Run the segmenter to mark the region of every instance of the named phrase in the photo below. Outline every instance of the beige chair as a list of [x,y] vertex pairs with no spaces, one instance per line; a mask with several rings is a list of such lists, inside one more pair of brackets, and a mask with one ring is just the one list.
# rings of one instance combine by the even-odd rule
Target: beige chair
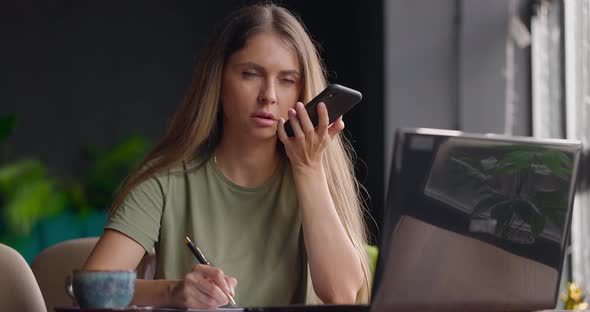
[[[99,239],[99,237],[89,237],[69,240],[59,243],[48,248],[41,252],[32,262],[31,267],[38,282],[44,297],[46,306],[48,311],[54,311],[54,307],[59,306],[68,306],[72,304],[72,301],[65,291],[65,279],[74,269],[80,269]],[[152,278],[155,265],[155,255],[150,254],[145,257],[137,268],[138,278]],[[148,259],[147,266],[143,263]]]
[[0,274],[1,278],[0,289],[0,306],[2,311],[42,312],[46,310],[41,291],[29,266],[25,260],[17,251],[6,245],[0,244]]
[[47,311],[54,311],[54,306],[67,306],[72,305],[72,301],[65,291],[65,282],[66,276],[71,274],[72,270],[81,268],[90,253],[98,240],[98,237],[89,237],[69,240],[54,245],[46,249],[36,256],[31,265],[33,271],[44,297]]

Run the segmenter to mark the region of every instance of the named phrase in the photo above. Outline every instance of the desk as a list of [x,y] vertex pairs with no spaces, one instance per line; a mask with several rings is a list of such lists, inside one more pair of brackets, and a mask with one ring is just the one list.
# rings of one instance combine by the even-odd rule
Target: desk
[[155,310],[151,307],[138,307],[116,308],[108,308],[86,309],[82,309],[79,307],[55,307],[55,312],[114,312],[118,311],[123,312],[144,312],[148,311],[152,312]]
[[[214,311],[221,312],[231,312],[244,311],[248,312],[263,311],[278,311],[279,308],[283,312],[303,312],[304,310],[310,312],[314,311],[327,312],[338,312],[342,311],[367,312],[369,311],[369,306],[331,306],[327,305],[322,307],[312,306],[305,307],[300,306],[273,308],[245,308],[247,309],[235,308],[219,309]],[[163,312],[186,311],[188,310],[167,309],[148,307],[133,307],[114,309],[81,309],[78,307],[56,307],[54,312],[144,312],[148,311],[151,312]],[[535,312],[570,312],[573,310],[543,310]],[[318,308],[317,310],[313,308]]]
[[[226,308],[220,308],[216,310],[210,310],[217,312],[237,312],[241,311],[246,312],[328,312],[369,312],[369,305],[319,305],[315,306],[309,305],[290,305],[292,306],[269,307]],[[194,310],[174,309],[150,307],[134,307],[105,309],[82,309],[78,307],[56,307],[54,312],[169,312],[192,311],[208,311],[206,310]]]

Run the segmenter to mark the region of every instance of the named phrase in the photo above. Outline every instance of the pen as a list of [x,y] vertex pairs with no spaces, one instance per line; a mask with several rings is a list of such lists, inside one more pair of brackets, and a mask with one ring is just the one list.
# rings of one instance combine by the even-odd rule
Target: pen
[[[187,235],[185,238],[185,242],[187,246],[192,252],[199,262],[200,263],[204,265],[211,265],[209,261],[206,259],[204,255],[198,247],[194,244],[193,243]],[[231,304],[235,306],[237,304],[236,303],[233,297],[228,293],[226,293],[227,296]]]

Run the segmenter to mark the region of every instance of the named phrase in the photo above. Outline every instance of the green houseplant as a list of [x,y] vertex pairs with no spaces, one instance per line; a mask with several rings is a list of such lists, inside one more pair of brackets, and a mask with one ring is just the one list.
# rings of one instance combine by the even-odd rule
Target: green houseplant
[[[495,224],[494,234],[499,237],[510,240],[514,242],[528,244],[534,242],[536,238],[546,227],[550,222],[555,228],[563,229],[562,216],[567,212],[568,198],[568,191],[564,192],[570,182],[572,173],[572,160],[565,153],[536,146],[524,145],[491,147],[487,155],[479,154],[458,153],[449,158],[458,170],[456,184],[470,183],[474,184],[480,196],[478,200],[474,205],[471,215],[472,219],[481,219],[492,220]],[[509,189],[502,189],[498,186],[508,184],[512,185]]]
[[86,172],[80,179],[80,184],[83,191],[86,202],[84,204],[90,207],[106,207],[114,193],[128,174],[137,166],[147,152],[151,145],[150,141],[145,137],[137,135],[132,135],[111,146],[106,147],[94,145],[89,145],[83,148],[85,157],[88,164]]
[[[106,208],[113,194],[127,174],[137,165],[150,146],[148,138],[135,135],[124,138],[112,146],[102,146],[90,145],[82,148],[87,165],[83,174],[78,177],[66,176],[54,176],[42,162],[35,158],[9,159],[5,153],[0,154],[0,211],[2,215],[0,222],[0,241],[14,247],[29,261],[42,249],[62,240],[83,236],[100,234],[106,215]],[[0,150],[4,151],[7,146],[6,141],[16,125],[15,115],[0,116]],[[91,230],[79,229],[90,226]]]
[[[3,155],[0,165],[0,206],[2,213],[2,221],[0,227],[2,240],[9,242],[20,236],[28,234],[32,228],[40,219],[54,215],[64,210],[69,205],[66,187],[58,178],[49,177],[45,166],[38,160],[34,158],[29,158],[7,161],[7,157]],[[16,123],[15,115],[0,116],[0,146],[4,149],[6,140],[12,132]]]

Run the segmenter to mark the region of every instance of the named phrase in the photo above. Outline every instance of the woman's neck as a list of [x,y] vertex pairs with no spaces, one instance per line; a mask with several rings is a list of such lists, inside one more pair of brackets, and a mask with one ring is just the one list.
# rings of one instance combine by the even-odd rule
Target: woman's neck
[[228,136],[222,135],[220,142],[214,152],[215,161],[218,167],[226,178],[238,185],[245,187],[255,187],[260,185],[267,181],[276,171],[280,163],[280,157],[276,139],[263,141],[230,140]]

